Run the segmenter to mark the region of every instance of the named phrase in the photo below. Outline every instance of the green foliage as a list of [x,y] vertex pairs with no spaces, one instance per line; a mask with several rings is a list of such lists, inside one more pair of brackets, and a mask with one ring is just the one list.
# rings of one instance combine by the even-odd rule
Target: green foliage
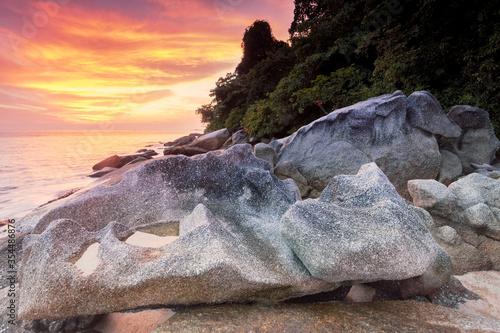
[[480,107],[489,112],[496,131],[500,136],[500,1],[458,0],[443,1],[425,0],[406,1],[400,0],[295,0],[294,20],[289,30],[291,46],[275,40],[267,22],[257,21],[246,29],[243,41],[243,59],[234,72],[219,80],[212,91],[213,103],[196,110],[211,128],[246,126],[252,135],[267,136],[286,134],[334,109],[349,105],[369,97],[401,90],[408,94],[418,90],[426,90],[435,95],[445,110],[460,103]]

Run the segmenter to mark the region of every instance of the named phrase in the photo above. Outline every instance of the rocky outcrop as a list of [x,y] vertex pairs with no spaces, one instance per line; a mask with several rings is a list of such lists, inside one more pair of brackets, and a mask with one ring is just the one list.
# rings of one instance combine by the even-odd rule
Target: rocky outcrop
[[192,156],[200,154],[203,154],[208,152],[208,150],[199,147],[191,146],[177,146],[173,147],[168,147],[164,149],[164,155],[179,155]]
[[416,92],[407,98],[400,90],[393,94],[376,97],[336,111],[303,127],[289,137],[273,142],[273,146],[280,151],[277,166],[287,161],[293,163],[297,169],[307,180],[309,185],[318,191],[322,191],[334,176],[344,174],[355,174],[361,165],[373,161],[381,168],[402,196],[408,198],[407,181],[413,179],[435,179],[439,173],[442,160],[436,136],[460,136],[460,129],[449,121],[435,98],[427,92]]
[[153,333],[182,332],[199,332],[203,331],[218,332],[232,332],[236,331],[245,332],[256,331],[264,333],[269,332],[420,332],[498,332],[500,321],[461,313],[457,311],[432,304],[414,301],[386,301],[363,303],[347,304],[338,302],[310,304],[250,305],[227,305],[187,309],[177,314],[156,329]]
[[409,191],[416,206],[423,208],[431,214],[435,226],[430,229],[435,239],[451,256],[453,260],[456,274],[461,274],[475,270],[494,269],[500,269],[500,213],[500,180],[481,174],[474,173],[452,183],[448,187],[434,180],[413,180],[408,183]]
[[488,113],[482,109],[469,106],[460,105],[452,108],[447,116],[454,121],[461,129],[461,135],[456,138],[444,138],[440,140],[440,146],[456,155],[460,159],[464,173],[468,174],[474,171],[471,163],[482,165],[484,163],[489,164],[494,161],[496,152],[500,147],[500,142],[496,137]]
[[313,276],[326,281],[335,282],[350,280],[366,282],[381,280],[402,280],[422,275],[431,271],[441,273],[441,281],[436,284],[438,288],[447,281],[451,272],[451,261],[447,254],[435,243],[427,229],[413,209],[399,196],[394,187],[374,162],[361,167],[356,176],[337,176],[323,192],[320,198],[316,200],[311,199],[295,203],[281,219],[281,229],[287,241],[301,261]]
[[458,177],[462,175],[463,171],[461,162],[459,158],[454,154],[448,151],[444,150],[440,150],[442,157],[442,161],[439,173],[437,180],[441,183],[447,186],[453,182],[458,179]]

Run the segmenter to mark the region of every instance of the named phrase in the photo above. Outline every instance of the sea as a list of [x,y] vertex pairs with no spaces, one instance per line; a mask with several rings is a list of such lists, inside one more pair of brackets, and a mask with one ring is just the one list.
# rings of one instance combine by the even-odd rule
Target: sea
[[11,219],[19,219],[37,207],[56,198],[65,191],[78,187],[83,187],[96,179],[87,177],[92,171],[92,166],[102,160],[112,155],[121,155],[132,154],[143,148],[154,149],[160,154],[156,157],[163,155],[163,143],[174,140],[191,132],[155,131],[119,131],[115,130],[103,131],[98,130],[78,131],[45,130],[35,131],[0,132],[0,220]]

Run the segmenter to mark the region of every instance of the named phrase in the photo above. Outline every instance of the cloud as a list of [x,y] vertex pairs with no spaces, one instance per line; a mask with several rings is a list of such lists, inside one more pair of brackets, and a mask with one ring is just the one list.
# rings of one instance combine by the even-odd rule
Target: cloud
[[[261,0],[192,0],[188,1],[166,0],[99,0],[71,1],[51,11],[44,7],[46,0],[1,0],[0,5],[0,92],[0,104],[10,111],[37,112],[38,123],[52,121],[56,124],[75,124],[117,119],[125,115],[136,122],[142,117],[154,122],[152,114],[170,119],[194,114],[197,103],[210,101],[209,90],[214,87],[216,79],[233,70],[241,58],[241,40],[244,29],[256,19],[264,18],[269,20],[277,37],[286,36],[286,21],[290,22],[293,15],[293,1]],[[34,33],[25,35],[31,23]],[[37,20],[45,14],[46,22]],[[11,116],[11,120],[22,118]]]

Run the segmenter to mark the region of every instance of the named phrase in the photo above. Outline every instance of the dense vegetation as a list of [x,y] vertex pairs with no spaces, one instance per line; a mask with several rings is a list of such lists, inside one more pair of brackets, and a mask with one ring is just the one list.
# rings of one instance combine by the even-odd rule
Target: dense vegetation
[[295,0],[294,20],[291,25],[289,43],[275,40],[268,22],[258,20],[245,30],[242,44],[243,57],[235,72],[219,79],[211,93],[213,101],[197,110],[210,131],[224,127],[232,129],[242,126],[253,136],[285,135],[294,131],[301,126],[335,109],[375,96],[400,90],[408,95],[417,90],[427,90],[436,96],[446,110],[459,103],[481,107],[488,111],[499,135],[500,127],[500,1],[454,0],[447,1],[427,0],[406,1],[402,0]]

